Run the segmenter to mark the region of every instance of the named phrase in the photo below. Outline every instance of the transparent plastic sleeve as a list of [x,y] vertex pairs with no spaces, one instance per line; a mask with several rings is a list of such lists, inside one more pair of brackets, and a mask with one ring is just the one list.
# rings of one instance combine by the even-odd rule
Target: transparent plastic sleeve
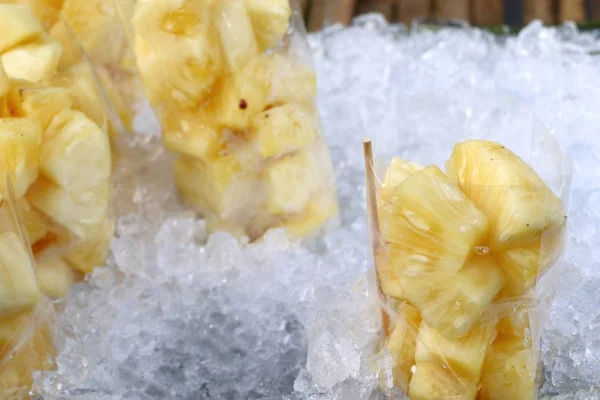
[[46,299],[37,282],[34,258],[31,249],[17,199],[7,169],[3,168],[0,181],[2,186],[0,198],[0,278],[0,397],[4,399],[24,399],[28,398],[32,382],[33,371],[50,369],[54,367],[54,357],[57,349],[53,322],[55,317],[53,305]]
[[443,166],[419,164],[390,153],[389,138],[374,142],[372,152],[367,152],[367,180],[369,184],[369,214],[372,261],[377,279],[383,320],[379,370],[381,384],[384,389],[404,393],[410,400],[453,399],[476,400],[537,399],[542,367],[540,357],[541,335],[558,278],[563,271],[562,255],[564,250],[572,170],[571,164],[548,129],[532,114],[513,127],[511,136],[519,140],[506,139],[498,127],[498,134],[456,142],[451,133],[442,140],[448,149],[446,158],[432,161]]
[[[0,154],[4,172],[11,178],[14,187],[15,202],[21,214],[35,260],[40,288],[50,297],[64,297],[73,283],[96,267],[104,264],[112,234],[112,223],[109,212],[112,160],[109,136],[109,116],[96,75],[75,35],[65,36],[60,41],[49,34],[44,21],[36,17],[35,9],[29,5],[9,4],[0,1],[0,23],[6,27],[0,45]],[[79,49],[78,61],[63,67],[63,56],[72,57],[74,49]]]
[[268,228],[285,228],[291,235],[302,237],[315,232],[326,222],[334,220],[338,212],[333,173],[316,106],[316,76],[310,60],[300,13],[292,8],[287,0],[177,0],[115,0],[131,44],[148,98],[161,124],[163,143],[176,154],[175,177],[181,196],[206,218],[210,230],[225,229],[236,235],[258,239]]

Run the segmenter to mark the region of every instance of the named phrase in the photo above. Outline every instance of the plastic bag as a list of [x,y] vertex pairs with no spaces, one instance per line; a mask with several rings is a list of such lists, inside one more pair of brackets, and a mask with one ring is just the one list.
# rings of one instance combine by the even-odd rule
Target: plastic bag
[[0,269],[2,277],[0,281],[0,397],[7,399],[29,399],[29,392],[32,382],[32,374],[34,370],[45,370],[54,368],[54,358],[57,348],[53,322],[55,318],[53,305],[45,298],[37,283],[35,263],[20,211],[9,175],[5,167],[2,176],[2,193],[0,201]]
[[181,196],[205,216],[210,230],[224,229],[240,236],[259,238],[268,228],[285,228],[291,235],[303,237],[314,232],[337,215],[337,202],[331,166],[316,107],[316,77],[310,61],[300,14],[292,9],[287,0],[268,1],[260,0],[116,0],[149,99],[162,126],[162,136],[165,146],[176,153],[175,177]]
[[[371,246],[382,311],[382,330],[380,376],[383,389],[405,393],[411,400],[452,399],[475,400],[536,399],[540,382],[541,363],[540,356],[541,334],[558,277],[563,271],[561,259],[564,250],[572,170],[572,165],[546,127],[534,116],[515,112],[514,125],[504,131],[498,126],[496,135],[487,135],[485,140],[470,140],[452,143],[452,133],[445,137],[449,158],[434,161],[446,167],[419,165],[396,157],[387,150],[394,147],[384,139],[366,147],[367,174]],[[407,108],[418,107],[419,99]]]

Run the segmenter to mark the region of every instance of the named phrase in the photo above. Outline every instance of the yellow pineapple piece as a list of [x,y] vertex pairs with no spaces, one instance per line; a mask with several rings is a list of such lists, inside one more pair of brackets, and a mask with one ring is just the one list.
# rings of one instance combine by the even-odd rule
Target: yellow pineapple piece
[[11,87],[11,83],[2,63],[0,61],[0,97],[5,96],[9,91]]
[[479,400],[530,400],[534,398],[535,388],[534,390],[535,372],[533,356],[531,347],[524,346],[523,341],[519,339],[499,339],[492,345],[485,362],[481,381],[482,387],[479,396]]
[[106,219],[104,223],[92,237],[76,244],[67,250],[65,257],[70,263],[74,269],[84,274],[91,273],[95,267],[103,266],[109,253],[114,231],[114,223],[110,220]]
[[[4,399],[25,400],[31,398],[30,393],[34,371],[56,369],[56,364],[54,360],[57,353],[54,343],[54,333],[52,329],[54,321],[54,311],[52,305],[48,302],[44,301],[28,313],[23,324],[19,325],[17,332],[13,332],[18,340],[11,346],[3,348],[0,352],[0,357],[6,357],[6,362],[0,366],[0,397]],[[0,331],[4,329],[0,320]]]
[[454,375],[449,369],[445,369],[437,364],[433,363],[418,363],[415,368],[409,387],[409,399],[414,400],[475,400],[477,392],[477,388],[475,383],[466,378]]
[[20,79],[32,82],[39,82],[49,78],[55,74],[62,54],[62,47],[57,41],[48,41],[44,43],[35,43],[19,46],[11,50],[4,53],[1,58],[8,76],[14,79]]
[[40,157],[41,171],[44,176],[73,194],[91,190],[108,181],[111,173],[111,156],[109,143],[107,135],[95,124],[82,113],[71,110],[65,110],[56,116],[44,134]]
[[259,58],[258,65],[264,69],[263,71],[258,71],[257,75],[261,74],[265,74],[270,86],[269,106],[275,106],[290,103],[295,103],[302,104],[313,107],[317,93],[317,83],[316,76],[310,65],[308,65],[302,60],[291,56],[275,53],[271,55],[265,55]]
[[[483,315],[487,306],[491,304],[493,299],[504,285],[504,276],[502,271],[490,257],[483,257],[477,256],[468,261],[464,267],[456,273],[430,272],[423,274],[409,275],[413,269],[409,268],[399,276],[403,295],[407,299],[421,311],[422,317],[431,327],[437,330],[440,334],[449,339],[456,339],[466,334]],[[412,263],[420,263],[417,259]],[[418,266],[417,271],[422,268]]]
[[94,188],[80,193],[71,193],[41,177],[32,185],[27,193],[27,201],[58,224],[68,229],[72,234],[81,239],[87,238],[93,235],[104,222],[107,214],[109,199],[109,181],[103,182]]
[[496,142],[477,140],[470,140],[456,146],[446,166],[449,176],[457,182],[461,189],[473,203],[489,217],[492,248],[498,250],[531,244],[540,238],[543,232],[550,227],[561,227],[565,225],[566,215],[563,204],[546,185],[534,170],[508,149]]
[[30,206],[25,198],[19,198],[17,201],[26,231],[31,244],[34,244],[43,238],[48,234],[48,225],[44,215],[34,208]]
[[31,257],[25,243],[19,235],[9,232],[2,232],[0,238],[0,315],[8,314],[20,311],[28,308],[36,304],[40,299],[42,295],[37,285]]
[[308,237],[315,233],[325,222],[334,220],[338,213],[338,205],[334,190],[323,189],[323,193],[310,201],[304,211],[285,220],[281,225],[291,237],[296,237],[301,238]]
[[245,4],[247,9],[260,50],[262,52],[271,47],[284,36],[289,26],[289,21],[292,11],[288,0],[245,0]]
[[243,68],[250,60],[258,55],[258,46],[244,0],[221,0],[215,2],[213,11],[215,24],[218,32],[221,47],[227,66],[230,71],[234,71]]
[[137,36],[133,38],[136,57],[148,96],[153,105],[159,106],[166,102],[175,101],[178,106],[185,108],[192,108],[204,101],[212,91],[215,81],[222,73],[223,60],[218,43],[209,37],[208,11],[198,1],[168,0],[155,0],[137,3],[132,21]]
[[436,167],[428,167],[411,175],[398,186],[389,188],[389,201],[379,204],[380,227],[383,240],[388,244],[391,265],[395,268],[409,269],[411,274],[426,274],[430,272],[456,272],[464,265],[468,257],[474,254],[476,247],[484,242],[488,229],[487,217],[472,204],[460,191],[453,182]]
[[531,334],[529,316],[529,312],[527,308],[520,308],[512,309],[507,315],[503,315],[500,319],[497,326],[498,336],[499,339],[504,339],[508,338],[513,339],[520,339],[525,346],[531,339]]
[[59,258],[51,257],[46,259],[37,260],[36,276],[41,290],[45,295],[56,298],[60,298],[64,297],[68,294],[70,289],[75,283],[76,277],[72,269],[66,262]]
[[59,69],[62,71],[76,64],[81,61],[84,55],[83,49],[80,43],[78,42],[72,29],[65,19],[60,19],[49,29],[49,36],[54,40],[61,44],[62,50],[61,57],[59,63]]
[[256,189],[259,183],[252,166],[252,160],[242,168],[242,163],[237,157],[228,155],[218,157],[208,162],[197,159],[182,157],[175,162],[175,175],[178,188],[182,197],[197,208],[201,212],[207,215],[214,213],[221,219],[228,220],[242,219],[247,218],[247,210],[252,209],[259,206],[262,199],[256,195]]
[[467,334],[460,338],[451,340],[446,338],[430,327],[424,322],[421,323],[417,339],[416,352],[415,358],[417,363],[436,363],[445,368],[449,368],[453,373],[463,377],[467,377],[475,381],[479,379],[487,350],[496,336],[496,320],[483,321],[473,326]]
[[216,80],[221,73],[221,56],[218,48],[204,36],[200,36],[193,38],[183,37],[163,48],[158,48],[158,44],[148,44],[138,37],[135,42],[140,72],[151,103],[156,107],[174,100],[177,106],[184,108],[193,108],[203,101],[212,93]]
[[267,193],[266,210],[271,214],[277,215],[294,214],[302,211],[318,191],[321,185],[321,178],[318,164],[314,158],[308,153],[301,152],[275,161],[266,169],[265,174]]
[[404,299],[404,297],[398,275],[396,274],[396,270],[389,264],[389,257],[384,247],[380,246],[375,255],[375,261],[378,278],[380,283],[382,292],[386,295],[398,299]]
[[313,111],[294,104],[290,104],[270,109],[254,116],[251,121],[250,130],[250,138],[258,148],[259,153],[263,157],[271,157],[278,156],[298,150],[313,143],[318,139],[319,133],[316,117],[313,113]]
[[37,19],[41,22],[46,30],[50,29],[57,21],[60,15],[60,8],[62,5],[62,1],[44,0],[3,0],[4,3],[17,4],[26,5]]
[[72,102],[69,93],[66,89],[58,87],[52,87],[32,86],[30,87],[23,87],[16,91],[18,98],[16,113],[19,116],[33,118],[39,120],[42,125],[42,129],[45,130],[54,118],[60,111],[72,108]]
[[225,76],[219,79],[213,89],[214,93],[201,108],[196,111],[205,124],[213,126],[216,130],[229,129],[235,132],[245,132],[249,126],[253,116],[267,108],[267,102],[269,95],[269,86],[265,76],[260,74],[258,62],[253,61],[244,68],[234,73]]
[[379,195],[382,201],[390,201],[394,190],[408,177],[414,173],[424,169],[420,165],[408,162],[398,157],[394,157],[391,161],[382,182],[382,187]]
[[20,44],[30,40],[43,34],[43,27],[27,6],[22,5],[4,4],[0,4],[0,54]]
[[[14,187],[16,197],[21,197],[27,190],[30,185],[37,179],[39,172],[39,148],[41,141],[41,126],[38,120],[30,118],[0,118],[0,161],[0,173],[2,176],[8,172]],[[4,183],[0,181],[0,192],[5,192]]]
[[188,156],[207,160],[216,155],[222,150],[226,149],[226,144],[222,136],[211,126],[207,125],[194,113],[182,113],[172,112],[165,110],[161,117],[163,131],[162,132],[162,139],[165,146],[171,150]]
[[415,351],[417,344],[417,334],[419,325],[421,321],[418,310],[407,303],[403,303],[397,310],[399,316],[391,333],[384,345],[387,350],[391,355],[394,364],[392,370],[394,387],[401,389],[404,393],[408,393],[409,384],[412,373],[411,369],[415,364]]

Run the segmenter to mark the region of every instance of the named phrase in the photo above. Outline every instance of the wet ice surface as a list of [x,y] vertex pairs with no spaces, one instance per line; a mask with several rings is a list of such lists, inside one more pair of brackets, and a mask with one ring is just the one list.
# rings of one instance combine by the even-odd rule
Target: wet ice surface
[[368,291],[366,236],[361,138],[366,135],[376,136],[376,147],[421,163],[443,163],[455,142],[473,136],[495,138],[520,151],[527,145],[525,122],[518,111],[523,105],[537,113],[574,160],[577,172],[571,204],[570,240],[566,258],[569,274],[562,278],[543,344],[545,369],[544,399],[600,400],[600,395],[600,344],[600,309],[600,241],[596,226],[600,226],[600,114],[597,98],[600,81],[600,41],[589,34],[579,34],[570,26],[550,31],[532,23],[520,36],[504,42],[478,30],[421,31],[408,35],[397,27],[384,25],[378,18],[363,18],[355,27],[343,30],[332,29],[311,38],[321,86],[320,104],[335,166],[342,207],[342,225],[304,246],[290,241],[280,232],[270,232],[261,244],[238,243],[223,232],[207,237],[202,223],[177,202],[170,176],[170,157],[161,152],[156,139],[139,137],[127,144],[116,180],[116,208],[120,216],[108,268],[97,269],[87,284],[78,285],[66,302],[62,325],[65,338],[57,372],[40,374],[36,384],[46,399],[101,400],[134,399],[380,399],[367,355],[379,326],[373,297]]

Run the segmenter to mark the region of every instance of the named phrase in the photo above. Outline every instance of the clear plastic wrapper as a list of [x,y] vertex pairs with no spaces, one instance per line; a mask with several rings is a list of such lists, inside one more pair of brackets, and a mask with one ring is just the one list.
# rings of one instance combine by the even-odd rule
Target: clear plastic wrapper
[[11,183],[11,178],[4,167],[1,176],[2,189],[0,197],[0,273],[2,277],[0,281],[0,397],[4,399],[28,399],[34,371],[54,368],[54,357],[57,349],[54,331],[54,308],[43,294],[37,282],[36,276],[35,263],[17,199]]
[[65,45],[51,36],[29,5],[11,4],[0,1],[0,24],[3,28],[0,43],[0,189],[2,204],[1,234],[5,239],[0,244],[0,258],[3,262],[5,287],[1,290],[0,331],[2,335],[0,374],[0,397],[13,399],[28,398],[33,371],[51,368],[56,349],[53,342],[53,308],[48,299],[58,299],[67,295],[72,285],[105,261],[113,234],[113,224],[109,212],[112,160],[108,129],[109,118],[96,75],[73,35],[69,46],[80,51],[79,61],[67,66],[61,66]]
[[526,124],[513,127],[513,137],[521,137],[518,147],[515,140],[505,140],[501,132],[490,141],[489,136],[453,143],[451,133],[447,137],[448,159],[433,161],[442,165],[420,165],[388,153],[388,143],[373,143],[373,150],[366,144],[367,178],[369,190],[369,216],[372,251],[382,311],[382,334],[379,369],[382,387],[393,392],[402,392],[412,400],[453,399],[476,400],[536,400],[542,369],[540,358],[541,333],[563,265],[561,258],[564,251],[572,169],[572,165],[548,130],[533,114]]
[[175,178],[182,197],[206,217],[209,230],[225,229],[237,235],[258,239],[268,228],[285,228],[291,235],[303,237],[316,231],[328,221],[334,220],[338,213],[333,174],[316,107],[316,77],[311,64],[301,17],[286,0],[269,1],[263,0],[116,0],[148,97],[162,126],[162,136],[165,146],[176,153]]

